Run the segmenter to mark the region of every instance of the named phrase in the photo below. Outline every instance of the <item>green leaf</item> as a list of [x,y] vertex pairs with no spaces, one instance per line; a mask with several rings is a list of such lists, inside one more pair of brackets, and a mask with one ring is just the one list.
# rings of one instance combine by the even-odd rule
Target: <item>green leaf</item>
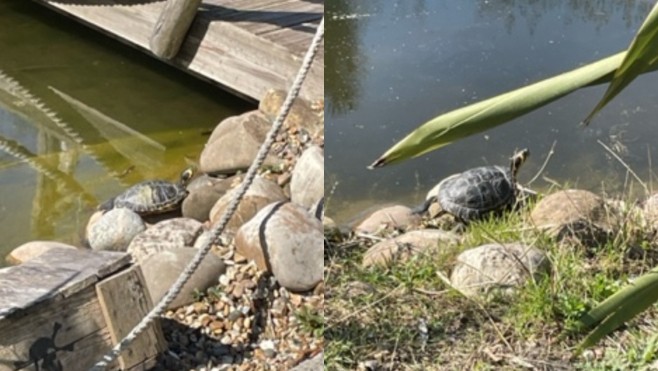
[[545,80],[448,112],[433,119],[419,127],[388,150],[370,166],[371,168],[384,166],[418,156],[439,148],[465,137],[497,126],[529,112],[549,103],[580,88],[610,81],[615,70],[624,58],[625,51]]
[[631,285],[620,290],[592,309],[579,320],[583,326],[590,328],[598,324],[615,311],[627,300],[631,299],[647,289],[652,289],[658,286],[658,266],[642,276],[637,278]]
[[654,7],[637,33],[628,49],[625,57],[615,74],[603,97],[592,111],[583,122],[587,126],[592,118],[610,101],[639,75],[653,69],[658,61],[658,2]]
[[[592,316],[582,323],[586,323],[593,318],[603,318],[602,320],[578,346],[576,353],[579,353],[586,348],[595,344],[601,339],[619,327],[623,323],[628,321],[658,301],[658,276],[655,270],[648,275],[643,276],[646,280],[645,284],[632,286],[624,289],[610,298],[586,315]],[[602,310],[602,306],[607,303],[606,310]],[[592,311],[596,311],[593,317],[591,314]]]

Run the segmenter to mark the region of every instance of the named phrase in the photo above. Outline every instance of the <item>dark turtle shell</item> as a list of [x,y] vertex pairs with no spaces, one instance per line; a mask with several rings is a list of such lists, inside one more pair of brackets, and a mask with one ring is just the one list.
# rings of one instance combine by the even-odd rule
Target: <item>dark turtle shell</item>
[[108,210],[114,208],[127,208],[141,215],[146,215],[162,213],[174,210],[179,207],[181,203],[188,193],[183,185],[162,180],[149,180],[137,184],[129,188],[119,195],[108,201],[99,207],[102,210]]
[[513,205],[516,199],[516,187],[510,170],[499,166],[485,166],[468,170],[445,179],[440,184],[438,192],[438,202],[443,210],[458,217],[465,222],[482,218],[491,212],[502,211],[508,207]]

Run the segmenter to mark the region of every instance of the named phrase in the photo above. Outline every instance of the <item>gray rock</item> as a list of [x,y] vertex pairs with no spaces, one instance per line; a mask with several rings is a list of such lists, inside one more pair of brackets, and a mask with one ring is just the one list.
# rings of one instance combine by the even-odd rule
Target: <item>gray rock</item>
[[187,188],[189,193],[182,205],[182,215],[187,218],[191,218],[201,222],[209,220],[210,211],[215,203],[225,194],[239,182],[242,176],[223,179],[211,180],[201,183],[196,183],[192,189]]
[[[153,303],[157,303],[178,278],[180,274],[186,267],[194,257],[198,250],[194,248],[165,248],[146,257],[141,264],[141,268],[145,278],[146,284],[150,292]],[[226,269],[222,260],[210,252],[204,259],[199,267],[184,286],[182,291],[177,297],[169,306],[170,310],[190,303],[194,301],[193,294],[195,289],[203,292],[208,288],[216,284],[219,276],[225,273]]]
[[421,230],[411,231],[397,237],[381,241],[370,247],[363,257],[362,265],[365,267],[376,265],[383,266],[387,266],[397,261],[404,261],[415,255],[421,254],[425,255],[429,258],[440,249],[455,245],[459,243],[460,239],[458,235],[454,233],[437,229],[427,229]]
[[228,178],[224,177],[216,177],[207,175],[202,173],[192,179],[186,187],[189,193],[196,190],[196,189],[214,185],[215,184],[223,182]]
[[373,234],[381,231],[397,229],[401,229],[406,230],[417,226],[420,224],[421,220],[420,216],[412,213],[411,209],[405,206],[395,205],[394,206],[386,207],[373,212],[354,228],[355,231],[359,233]]
[[320,147],[314,146],[305,150],[297,162],[293,170],[290,186],[291,197],[292,201],[307,208],[311,208],[320,199],[324,196],[324,156],[323,151]]
[[466,295],[477,295],[489,292],[494,289],[500,289],[504,293],[513,293],[513,288],[522,285],[529,279],[539,279],[541,275],[550,271],[550,263],[544,252],[532,247],[517,243],[508,244],[487,244],[464,251],[458,257],[450,279],[452,285]]
[[235,238],[236,252],[246,258],[254,260],[260,269],[266,269],[272,272],[280,285],[292,291],[306,291],[311,289],[323,280],[324,249],[322,227],[322,223],[300,206],[289,202],[280,202],[269,205],[256,214],[254,218],[240,228]]
[[21,245],[12,250],[5,258],[8,264],[13,265],[17,265],[39,256],[55,248],[71,248],[75,249],[76,247],[64,243],[53,241],[32,241]]
[[86,226],[85,231],[85,239],[84,243],[87,245],[89,244],[88,239],[89,234],[90,236],[91,230],[91,229],[105,213],[106,212],[98,210],[91,215]]
[[[286,200],[284,193],[277,184],[257,175],[240,203],[235,213],[230,220],[225,230],[229,234],[236,232],[239,227],[248,221],[262,208],[274,202]],[[238,189],[233,189],[220,198],[213,207],[210,212],[210,222],[214,225],[219,221]]]
[[576,240],[586,245],[600,243],[612,236],[617,223],[615,214],[607,205],[604,199],[591,192],[583,190],[571,189],[556,192],[545,197],[537,203],[531,213],[531,220],[536,227],[545,231],[551,236],[559,240]]
[[124,208],[115,208],[102,215],[89,229],[89,233],[87,237],[90,247],[95,250],[126,251],[133,238],[146,229],[146,227],[140,216],[131,210]]
[[323,370],[324,365],[323,358],[323,353],[320,353],[312,358],[304,361],[299,364],[290,370],[292,371],[318,371]]
[[154,225],[136,236],[130,244],[127,250],[132,256],[135,261],[141,262],[149,255],[168,248],[180,248],[194,245],[195,240],[203,231],[203,225],[199,222],[193,219],[185,218],[176,218],[162,221]]
[[[200,170],[205,173],[218,174],[233,174],[248,168],[255,158],[259,148],[264,141],[271,124],[260,111],[251,111],[239,116],[230,117],[221,122],[212,133],[200,156]],[[269,165],[276,165],[281,162],[277,157],[269,155],[265,163]]]

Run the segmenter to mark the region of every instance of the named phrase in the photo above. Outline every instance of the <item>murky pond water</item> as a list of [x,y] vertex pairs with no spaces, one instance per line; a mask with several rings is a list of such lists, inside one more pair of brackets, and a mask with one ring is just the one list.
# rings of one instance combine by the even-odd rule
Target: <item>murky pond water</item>
[[598,192],[623,194],[630,189],[626,167],[601,145],[607,146],[650,187],[652,175],[650,164],[658,162],[658,73],[647,74],[638,79],[604,109],[588,129],[577,126],[603,95],[605,85],[584,89],[507,124],[473,136],[418,158],[370,172],[366,167],[391,146],[419,125],[440,114],[577,67],[625,49],[653,5],[654,1],[608,0],[595,2],[542,0],[536,1],[362,1],[339,0],[326,3],[327,19],[325,89],[327,113],[325,182],[328,200],[328,214],[340,222],[345,222],[369,206],[390,202],[399,202],[411,205],[422,201],[427,191],[442,178],[471,167],[487,164],[506,164],[515,148],[529,147],[532,156],[519,173],[520,181],[527,182],[540,170],[552,145],[555,151],[532,188],[545,190],[552,182],[567,183]]
[[23,242],[36,239],[50,239],[78,243],[88,217],[98,203],[143,179],[162,178],[174,180],[183,168],[196,161],[210,130],[223,118],[253,109],[252,105],[151,58],[142,53],[78,24],[31,1],[5,0],[0,3],[0,159],[0,257]]

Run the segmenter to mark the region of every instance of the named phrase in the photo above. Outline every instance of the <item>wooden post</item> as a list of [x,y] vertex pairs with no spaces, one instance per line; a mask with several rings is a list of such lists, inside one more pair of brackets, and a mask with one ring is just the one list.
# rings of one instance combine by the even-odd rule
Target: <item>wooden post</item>
[[202,1],[203,0],[167,0],[167,1],[157,21],[149,42],[150,48],[153,53],[161,58],[170,59],[174,58],[177,54],[191,25],[195,15]]
[[[151,309],[152,304],[139,266],[130,264],[129,254],[116,252],[83,250],[61,248],[51,250],[38,257],[17,266],[0,269],[0,371],[19,370],[68,370],[73,371],[89,369]],[[155,357],[164,350],[165,344],[161,329],[157,323],[139,336],[132,345],[117,361],[110,365],[109,370],[129,370],[146,369],[155,365]]]

